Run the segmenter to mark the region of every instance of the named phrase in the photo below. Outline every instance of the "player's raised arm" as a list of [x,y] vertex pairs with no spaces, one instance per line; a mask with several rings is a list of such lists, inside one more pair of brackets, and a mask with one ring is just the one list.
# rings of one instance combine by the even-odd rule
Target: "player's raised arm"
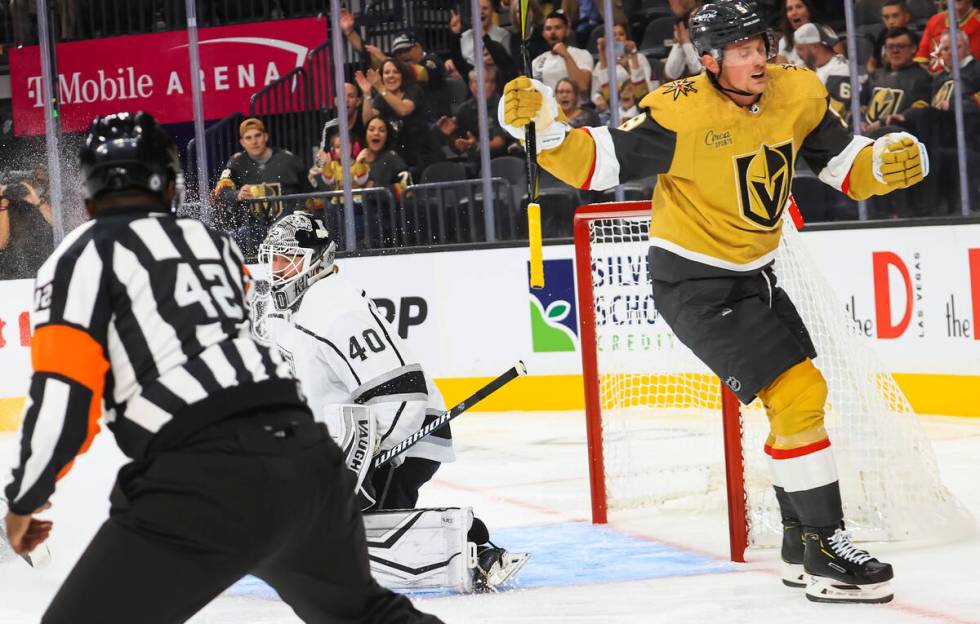
[[920,182],[929,172],[929,161],[925,146],[914,136],[906,132],[895,132],[886,134],[875,140],[864,136],[852,135],[836,112],[830,107],[828,99],[817,100],[814,105],[824,108],[821,120],[803,141],[800,153],[822,181],[856,200],[862,200],[874,195],[884,195],[894,190],[908,187]]
[[525,127],[533,120],[535,124],[539,164],[551,173],[571,186],[588,190],[605,190],[627,181],[667,172],[671,168],[676,142],[676,134],[658,123],[648,109],[629,121],[620,129],[601,127],[571,128],[558,106],[551,89],[538,81],[522,76],[508,82],[498,108],[498,114],[501,124],[511,135],[523,141]]

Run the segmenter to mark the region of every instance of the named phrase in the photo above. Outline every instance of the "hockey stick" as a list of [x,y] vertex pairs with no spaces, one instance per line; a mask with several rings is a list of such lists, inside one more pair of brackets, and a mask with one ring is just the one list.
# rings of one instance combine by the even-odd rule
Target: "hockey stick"
[[[533,121],[526,126],[525,133],[526,168],[529,202],[527,207],[530,266],[530,287],[536,289],[544,288],[543,255],[540,206],[538,202],[538,191],[535,126]],[[528,78],[532,77],[530,53],[527,24],[529,7],[529,0],[520,0],[521,34],[521,49],[524,73]]]
[[423,438],[446,424],[514,379],[527,374],[527,369],[522,361],[518,361],[516,365],[509,369],[451,409],[445,412],[437,419],[417,431],[394,447],[380,453],[374,458],[372,467],[376,469],[403,453]]

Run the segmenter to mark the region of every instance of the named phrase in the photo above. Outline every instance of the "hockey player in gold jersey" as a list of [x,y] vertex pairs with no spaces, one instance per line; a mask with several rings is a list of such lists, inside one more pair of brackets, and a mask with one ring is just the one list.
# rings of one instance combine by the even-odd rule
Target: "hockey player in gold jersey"
[[817,355],[806,327],[786,293],[777,285],[773,265],[797,158],[802,156],[822,181],[857,200],[916,184],[929,172],[926,150],[910,133],[888,134],[876,140],[852,135],[829,106],[827,91],[814,73],[802,67],[767,65],[775,49],[770,33],[750,1],[722,0],[703,5],[691,19],[691,35],[705,69],[700,75],[664,85],[641,100],[641,114],[619,128],[568,128],[547,87],[522,76],[507,84],[498,113],[505,128],[520,139],[528,122],[536,124],[538,163],[563,181],[582,189],[603,190],[634,178],[659,174],[652,201],[650,268],[656,308],[677,336],[725,382],[744,404],[761,397],[772,427],[766,446],[784,526],[784,584],[805,588],[808,599],[824,602],[886,602],[892,599],[892,568],[854,545],[844,527],[840,491],[832,450],[823,421],[828,386],[812,360]]

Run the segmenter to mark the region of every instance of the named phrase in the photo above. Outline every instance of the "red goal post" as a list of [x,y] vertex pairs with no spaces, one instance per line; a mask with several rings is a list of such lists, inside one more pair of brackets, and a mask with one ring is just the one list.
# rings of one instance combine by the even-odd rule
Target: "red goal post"
[[[649,217],[651,212],[650,201],[629,202],[586,205],[579,207],[574,216],[574,231],[582,362],[585,391],[586,421],[593,523],[604,524],[608,522],[602,430],[597,353],[595,302],[591,271],[591,245],[589,223],[597,219],[607,219],[611,217],[634,218]],[[747,530],[743,474],[739,405],[737,397],[718,380],[723,425],[731,560],[744,563],[744,552],[747,546]]]

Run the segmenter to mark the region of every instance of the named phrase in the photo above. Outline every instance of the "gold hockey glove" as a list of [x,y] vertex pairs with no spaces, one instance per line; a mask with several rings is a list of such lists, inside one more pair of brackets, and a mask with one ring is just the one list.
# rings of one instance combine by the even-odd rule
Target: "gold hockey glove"
[[928,174],[929,168],[928,155],[925,146],[912,135],[905,132],[888,133],[877,139],[873,146],[873,174],[876,180],[881,183],[893,188],[906,188],[919,182]]
[[506,84],[498,106],[498,118],[503,128],[512,136],[524,143],[525,127],[533,121],[535,125],[538,152],[554,148],[561,144],[569,128],[564,115],[558,107],[551,88],[536,80],[520,75]]

